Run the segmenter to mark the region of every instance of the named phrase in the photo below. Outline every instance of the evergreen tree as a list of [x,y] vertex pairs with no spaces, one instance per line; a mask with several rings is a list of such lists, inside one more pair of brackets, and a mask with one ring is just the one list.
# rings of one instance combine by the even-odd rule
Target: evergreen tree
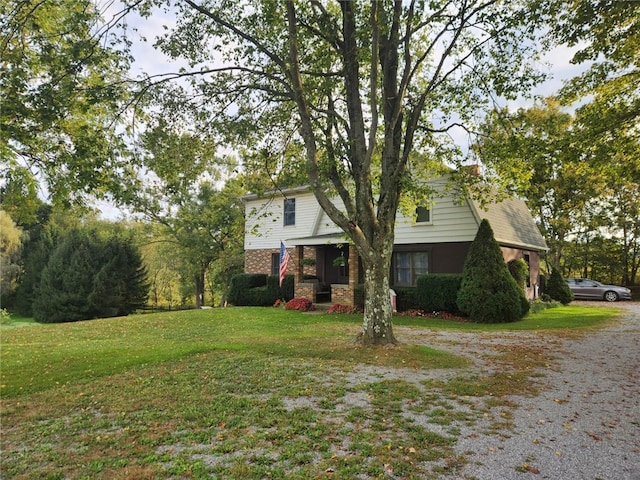
[[16,309],[19,314],[29,317],[33,315],[33,301],[34,303],[37,288],[40,283],[42,274],[48,262],[51,255],[57,246],[60,233],[55,227],[51,225],[32,229],[32,234],[37,238],[31,238],[25,251],[24,264],[23,263],[24,272],[16,291]]
[[463,270],[461,287],[457,299],[458,308],[473,321],[481,323],[499,323],[512,322],[521,319],[528,310],[528,303],[524,294],[511,275],[505,262],[500,248],[494,237],[489,223],[486,219],[481,222],[476,236],[468,253]]
[[100,289],[100,280],[103,278],[107,280],[106,284],[111,287],[107,297],[111,303],[107,305],[107,311],[99,316],[127,315],[137,309],[145,306],[148,298],[149,284],[147,280],[147,272],[145,268],[139,251],[135,248],[130,240],[117,237],[113,237],[106,242],[104,265],[100,270],[94,282],[94,293]]
[[569,286],[560,273],[558,269],[553,268],[547,284],[547,289],[546,293],[554,300],[556,300],[565,305],[571,302],[574,298]]
[[92,318],[91,304],[88,300],[92,290],[93,278],[95,274],[95,256],[96,250],[95,240],[83,235],[79,230],[71,230],[52,253],[41,275],[40,281],[35,291],[35,297],[33,303],[33,315],[36,321],[44,323],[70,322]]
[[145,305],[149,286],[146,280],[146,271],[143,266],[141,255],[130,241],[115,237],[103,240],[93,231],[72,230],[62,240],[51,255],[41,275],[33,304],[33,315],[36,320],[44,323],[67,322],[120,315],[126,315]]

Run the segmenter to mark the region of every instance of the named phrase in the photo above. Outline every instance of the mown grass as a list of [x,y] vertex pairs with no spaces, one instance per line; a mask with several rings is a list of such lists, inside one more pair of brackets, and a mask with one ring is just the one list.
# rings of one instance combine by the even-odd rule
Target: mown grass
[[3,315],[0,321],[0,329],[4,329],[21,327],[28,326],[34,326],[38,325],[33,318],[29,317],[20,316],[15,314],[6,314],[8,315]]
[[[2,448],[1,478],[96,479],[228,478],[240,479],[377,478],[388,476],[411,478],[453,478],[465,459],[454,452],[458,425],[476,425],[509,402],[496,396],[521,393],[535,366],[547,360],[527,350],[516,358],[511,351],[498,352],[497,360],[517,370],[497,376],[474,376],[467,367],[468,360],[443,351],[407,344],[394,348],[360,348],[351,341],[360,328],[360,316],[335,316],[274,309],[230,308],[144,315],[29,328],[3,328],[1,332]],[[572,329],[606,323],[613,313],[607,308],[594,317],[592,309],[571,308],[545,313],[527,329],[551,328]],[[415,382],[411,374],[449,368],[453,375],[429,382]],[[493,327],[446,322],[428,327],[490,331]],[[500,410],[490,428],[505,428],[504,412]],[[396,323],[424,327],[421,319],[399,319]],[[388,379],[383,373],[397,368],[404,374]],[[372,367],[371,374],[357,375],[364,364]],[[497,330],[525,328],[514,324]],[[572,312],[588,321],[570,318]]]
[[621,311],[609,307],[591,306],[578,306],[568,305],[543,310],[539,312],[529,314],[523,319],[517,322],[492,324],[481,324],[469,322],[455,321],[438,318],[397,317],[393,323],[398,325],[417,326],[448,330],[496,332],[505,331],[536,331],[559,330],[581,330],[604,326],[618,315]]
[[399,366],[438,368],[461,367],[464,363],[463,359],[424,346],[408,345],[386,350],[361,348],[350,342],[358,330],[360,320],[355,316],[306,315],[296,311],[266,308],[228,308],[230,309],[197,310],[135,316],[42,326],[28,329],[2,330],[2,370],[0,374],[0,392],[3,397],[21,395],[72,382],[88,381],[105,375],[121,372],[131,367],[173,360],[198,353],[216,351],[318,361],[330,360]]

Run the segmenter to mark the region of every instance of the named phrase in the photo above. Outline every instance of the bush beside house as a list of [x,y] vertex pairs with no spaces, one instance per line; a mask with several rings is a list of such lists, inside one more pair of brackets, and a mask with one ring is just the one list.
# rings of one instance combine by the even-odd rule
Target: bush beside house
[[481,223],[476,236],[470,247],[463,269],[461,285],[457,300],[457,305],[461,312],[475,322],[484,323],[500,323],[513,322],[520,319],[528,312],[529,304],[522,290],[517,284],[504,261],[500,247],[495,240],[491,226],[485,218]]
[[526,291],[526,283],[529,276],[529,269],[527,264],[522,258],[509,261],[507,265],[509,272],[516,282],[518,286],[522,289],[523,293]]
[[286,275],[282,287],[279,284],[279,276],[275,275],[257,274],[238,274],[233,277],[231,281],[231,286],[229,294],[229,302],[234,305],[239,306],[272,306],[277,300],[282,299],[289,302],[294,296],[294,275]]
[[461,313],[458,308],[457,303],[457,297],[462,281],[462,275],[458,274],[427,274],[419,277],[417,281],[416,294],[419,308],[426,311],[445,311],[455,315]]

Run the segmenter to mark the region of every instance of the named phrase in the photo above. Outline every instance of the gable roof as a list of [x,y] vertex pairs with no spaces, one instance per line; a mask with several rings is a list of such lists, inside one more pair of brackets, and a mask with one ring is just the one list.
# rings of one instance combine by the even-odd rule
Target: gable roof
[[520,199],[512,198],[496,203],[490,203],[483,209],[475,199],[467,200],[479,225],[482,219],[488,220],[494,233],[494,237],[499,244],[524,247],[537,251],[547,251],[548,247],[535,222],[525,202]]
[[[424,243],[435,243],[451,241],[472,241],[480,223],[485,218],[490,222],[496,241],[503,246],[535,251],[547,251],[548,247],[524,201],[514,198],[498,202],[492,202],[483,207],[469,196],[460,204],[445,194],[446,202],[436,202],[436,206],[442,209],[434,212],[434,216],[446,214],[446,222],[442,222],[442,215],[435,223],[419,227],[414,224],[410,226],[397,224],[400,230],[396,229],[396,244]],[[258,236],[245,233],[245,248],[272,248],[281,239],[292,245],[320,245],[330,243],[343,243],[347,241],[345,235],[326,215],[316,202],[306,202],[301,205],[301,220],[293,227],[283,227],[268,221],[267,231]],[[314,198],[309,185],[295,187],[269,193],[278,197],[297,196],[301,194]],[[248,205],[265,197],[261,195],[247,194],[242,198]],[[274,206],[269,200],[267,210]]]

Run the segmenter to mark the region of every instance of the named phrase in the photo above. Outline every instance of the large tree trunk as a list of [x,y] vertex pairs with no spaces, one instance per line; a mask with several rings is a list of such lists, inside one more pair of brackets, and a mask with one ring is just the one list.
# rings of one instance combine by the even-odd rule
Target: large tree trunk
[[392,316],[393,312],[390,295],[389,284],[389,277],[391,258],[393,247],[393,235],[392,240],[384,242],[371,250],[368,261],[363,261],[365,280],[365,307],[361,340],[364,345],[384,345],[397,343],[392,327]]
[[204,279],[205,275],[205,271],[203,270],[194,275],[195,291],[195,308],[201,308],[204,304],[204,287],[205,283]]

